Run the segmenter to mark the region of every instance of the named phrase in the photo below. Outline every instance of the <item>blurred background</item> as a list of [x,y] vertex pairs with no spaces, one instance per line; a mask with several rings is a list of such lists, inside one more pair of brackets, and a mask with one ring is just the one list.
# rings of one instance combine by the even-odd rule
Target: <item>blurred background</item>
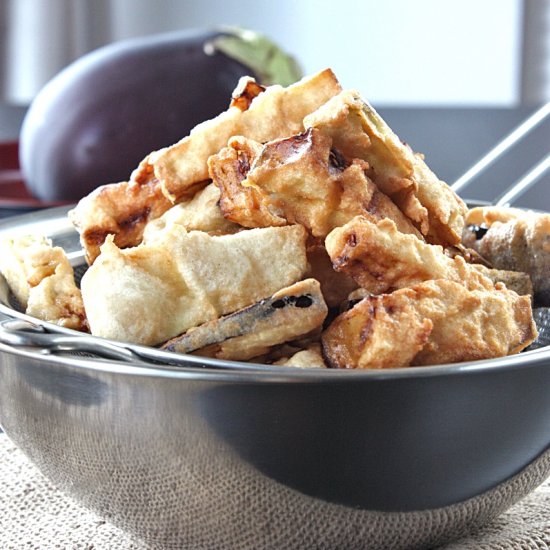
[[[72,60],[101,45],[128,38],[187,28],[206,28],[232,24],[262,32],[296,57],[306,75],[331,66],[345,87],[355,87],[376,107],[402,139],[426,156],[427,162],[443,180],[452,183],[483,154],[545,102],[550,101],[550,0],[420,0],[354,1],[302,0],[298,1],[228,0],[0,0],[0,141],[16,140],[28,105],[45,83]],[[466,197],[491,200],[549,153],[550,125],[542,124],[507,156],[460,194]],[[550,179],[547,175],[519,201],[524,206],[550,208]]]

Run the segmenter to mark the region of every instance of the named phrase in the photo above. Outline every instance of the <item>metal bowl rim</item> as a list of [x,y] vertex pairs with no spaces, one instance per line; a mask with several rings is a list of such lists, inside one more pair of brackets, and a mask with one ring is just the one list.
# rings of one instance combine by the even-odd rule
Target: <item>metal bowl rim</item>
[[0,343],[0,358],[6,353],[30,359],[38,359],[49,365],[55,364],[72,368],[105,372],[110,374],[194,380],[207,380],[225,382],[267,383],[271,382],[298,383],[344,383],[348,381],[360,382],[423,378],[466,376],[481,374],[488,374],[540,366],[550,367],[550,346],[540,350],[498,358],[449,364],[374,370],[375,369],[327,369],[315,368],[309,369],[228,361],[181,355],[182,358],[194,360],[189,366],[155,364],[143,365],[129,362],[73,356],[66,356],[19,348]]

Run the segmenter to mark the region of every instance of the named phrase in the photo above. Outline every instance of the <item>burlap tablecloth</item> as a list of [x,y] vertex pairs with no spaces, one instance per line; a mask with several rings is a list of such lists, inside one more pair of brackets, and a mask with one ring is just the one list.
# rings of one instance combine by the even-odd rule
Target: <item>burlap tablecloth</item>
[[[32,549],[70,549],[103,550],[107,549],[150,550],[146,544],[132,539],[113,525],[77,505],[54,488],[11,442],[4,434],[0,434],[0,547],[7,550]],[[495,521],[474,535],[445,546],[443,550],[521,550],[550,549],[550,478],[542,486]]]

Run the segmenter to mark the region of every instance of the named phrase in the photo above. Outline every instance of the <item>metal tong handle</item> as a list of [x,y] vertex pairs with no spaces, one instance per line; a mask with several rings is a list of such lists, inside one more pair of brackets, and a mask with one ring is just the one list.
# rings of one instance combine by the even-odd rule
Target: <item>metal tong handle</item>
[[550,153],[546,157],[530,170],[518,181],[496,200],[495,205],[498,206],[509,206],[519,197],[539,180],[550,167]]
[[27,346],[25,347],[39,348],[47,353],[66,352],[86,352],[102,358],[136,364],[144,364],[143,358],[128,348],[110,343],[94,337],[65,335],[48,332],[42,326],[26,321],[14,319],[6,319],[0,323],[0,343],[16,347]]
[[[537,127],[550,115],[550,102],[547,102],[531,115],[495,146],[489,151],[450,186],[457,193],[462,190],[506,152]],[[550,153],[515,183],[500,197],[494,203],[499,206],[509,206],[512,202],[523,194],[539,180],[550,167]]]
[[[178,369],[182,367],[204,368],[225,370],[233,368],[229,361],[216,362],[206,357],[192,357],[148,347],[135,346],[139,349],[133,349],[132,345],[123,345],[89,335],[75,335],[59,333],[40,325],[26,320],[13,318],[2,314],[3,319],[0,323],[0,344],[16,347],[24,347],[35,348],[43,353],[52,354],[65,352],[90,353],[93,357],[122,362],[128,365],[143,367],[150,369]],[[257,369],[257,365],[239,365],[243,368],[253,370]]]

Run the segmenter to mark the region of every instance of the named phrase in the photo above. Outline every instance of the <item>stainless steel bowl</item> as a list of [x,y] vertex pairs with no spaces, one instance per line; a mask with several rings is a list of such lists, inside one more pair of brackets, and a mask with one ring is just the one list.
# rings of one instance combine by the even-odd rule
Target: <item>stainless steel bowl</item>
[[[461,364],[382,371],[349,372],[227,363],[182,355],[166,366],[145,356],[113,358],[89,357],[90,348],[34,346],[31,340],[11,340],[4,334],[0,348],[0,423],[5,432],[58,487],[110,521],[157,546],[172,548],[395,548],[425,547],[459,536],[493,518],[550,476],[550,350],[549,346],[515,356]],[[11,219],[0,223],[0,239],[8,234],[36,231],[47,234],[71,253],[78,249],[77,238],[60,208]],[[7,306],[1,306],[0,313],[24,321],[29,319]],[[46,332],[56,328],[39,322]],[[66,338],[76,335],[71,331],[61,331]]]

